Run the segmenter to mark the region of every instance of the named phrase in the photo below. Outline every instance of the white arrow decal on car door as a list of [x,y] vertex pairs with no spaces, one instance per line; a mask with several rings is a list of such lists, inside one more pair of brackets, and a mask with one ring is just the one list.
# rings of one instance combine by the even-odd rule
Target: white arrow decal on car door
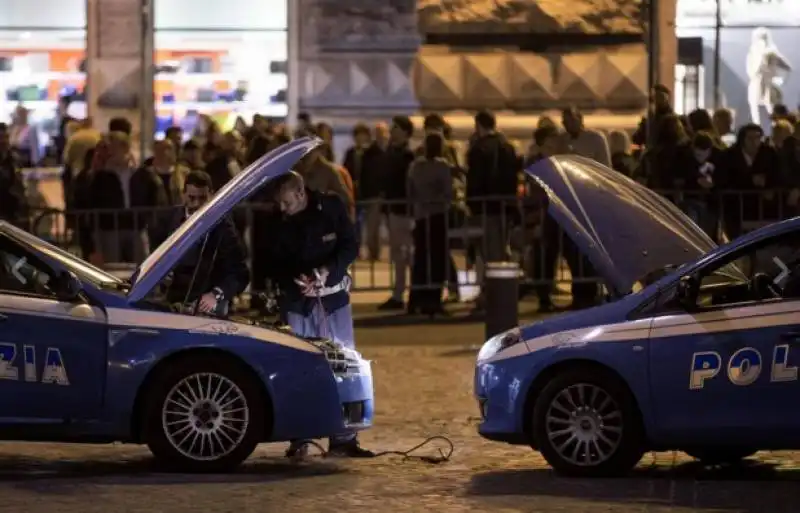
[[773,281],[776,285],[781,286],[782,282],[787,278],[790,273],[789,268],[777,257],[773,257],[773,261],[782,271],[777,275]]
[[27,280],[24,277],[19,271],[26,263],[26,257],[24,257],[17,261],[17,262],[12,268],[12,274],[18,281],[24,285],[27,284]]

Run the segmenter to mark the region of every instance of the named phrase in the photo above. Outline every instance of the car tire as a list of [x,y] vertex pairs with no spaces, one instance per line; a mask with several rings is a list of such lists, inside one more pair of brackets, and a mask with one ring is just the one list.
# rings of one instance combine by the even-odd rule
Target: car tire
[[714,447],[710,448],[701,448],[684,450],[685,453],[698,460],[705,465],[718,465],[735,464],[746,458],[755,454],[759,450],[745,447]]
[[567,476],[584,477],[607,477],[625,475],[639,462],[644,453],[644,430],[640,413],[633,396],[625,384],[611,373],[597,368],[581,366],[558,374],[542,388],[534,404],[531,423],[533,443],[556,473]]
[[260,383],[252,373],[236,360],[215,355],[192,355],[172,363],[157,376],[149,392],[145,409],[144,439],[160,466],[174,471],[189,472],[227,472],[237,467],[250,456],[264,437],[267,415]]

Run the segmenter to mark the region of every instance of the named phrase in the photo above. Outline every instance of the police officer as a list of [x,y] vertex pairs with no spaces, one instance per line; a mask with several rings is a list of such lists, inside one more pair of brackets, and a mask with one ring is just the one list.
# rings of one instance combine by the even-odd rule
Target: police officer
[[[350,277],[347,269],[355,259],[358,251],[354,226],[342,201],[338,196],[309,190],[299,173],[291,172],[276,179],[273,189],[282,219],[268,236],[271,238],[270,275],[281,291],[278,304],[292,330],[302,336],[327,337],[349,348],[354,348],[353,322],[349,294]],[[329,443],[329,454],[334,456],[355,457],[368,457],[374,455],[371,451],[361,448],[355,434],[331,436]],[[302,441],[294,441],[285,455],[292,458],[303,456],[306,449]]]
[[[197,300],[199,312],[222,314],[226,313],[222,307],[229,304],[232,299],[243,292],[249,281],[249,275],[244,248],[232,221],[225,217],[221,222],[185,254],[173,270],[172,281],[167,287],[166,298],[169,303],[193,304]],[[200,171],[192,171],[186,176],[183,192],[183,206],[175,212],[167,222],[162,224],[168,230],[159,236],[162,240],[177,229],[190,216],[207,202],[212,195],[212,180],[207,173]]]

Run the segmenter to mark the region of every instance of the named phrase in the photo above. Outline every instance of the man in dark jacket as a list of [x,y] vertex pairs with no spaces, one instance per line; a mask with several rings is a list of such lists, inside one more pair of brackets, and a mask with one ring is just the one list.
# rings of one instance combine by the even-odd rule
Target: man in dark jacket
[[371,145],[364,151],[357,189],[357,200],[365,210],[365,241],[370,261],[374,262],[380,259],[380,229],[384,216],[382,201],[384,194],[383,182],[385,170],[384,165],[388,148],[388,128],[384,123],[380,123],[375,126],[374,133],[374,139]]
[[[503,135],[496,131],[496,121],[494,115],[486,111],[481,111],[475,117],[475,137],[470,145],[467,155],[467,201],[472,217],[471,222],[483,230],[483,240],[479,251],[483,262],[506,261],[509,256],[507,251],[510,220],[517,214],[515,197],[517,191],[520,162],[514,148]],[[479,266],[480,280],[484,269]],[[478,302],[478,307],[482,308],[482,297]]]
[[407,185],[409,168],[416,157],[408,144],[414,130],[413,124],[407,116],[394,116],[390,136],[390,143],[385,156],[384,171],[384,196],[388,202],[388,218],[390,255],[394,270],[394,284],[392,296],[378,308],[384,310],[401,310],[405,308],[403,297],[407,286],[406,276],[411,263],[411,254],[413,247],[412,227],[413,221],[408,210]]
[[[166,298],[169,303],[191,304],[198,300],[198,311],[205,313],[225,314],[227,306],[233,298],[243,292],[249,281],[249,273],[244,249],[233,223],[229,218],[225,218],[191,249],[184,256],[173,270],[172,280],[167,289]],[[184,205],[173,213],[168,222],[162,224],[166,229],[155,242],[159,244],[180,226],[189,217],[206,203],[212,196],[212,180],[205,172],[193,171],[187,175],[184,185]]]
[[774,190],[782,185],[778,156],[775,149],[764,143],[764,131],[759,125],[749,123],[739,128],[735,144],[722,153],[719,172],[715,174],[715,182],[720,190],[736,192],[723,194],[721,199],[723,220],[726,234],[733,239],[758,226],[778,220],[778,202]]
[[[280,289],[278,304],[292,330],[300,336],[329,338],[345,347],[354,348],[353,322],[349,294],[350,279],[347,269],[356,258],[358,250],[353,224],[342,201],[336,196],[312,191],[306,187],[301,175],[292,172],[277,179],[273,186],[283,221],[274,225],[269,236],[272,240],[269,262],[269,276]],[[360,448],[356,434],[332,435],[328,452],[333,455],[351,457],[372,456],[371,452]],[[293,441],[286,454],[290,459],[303,456],[307,446],[301,441]]]
[[0,220],[5,220],[14,223],[18,222],[20,216],[25,206],[24,187],[17,171],[14,159],[11,150],[8,127],[5,123],[0,123]]
[[350,175],[357,192],[363,165],[363,158],[366,151],[372,143],[370,130],[365,124],[359,123],[354,128],[352,133],[353,137],[353,145],[347,150],[343,159],[342,164]]
[[663,117],[674,113],[671,103],[671,93],[668,87],[658,84],[653,87],[650,98],[651,104],[649,115],[642,118],[637,128],[632,137],[632,142],[637,145],[644,146],[648,144],[652,144],[656,139],[654,134],[649,133],[649,131],[655,131],[660,124]]

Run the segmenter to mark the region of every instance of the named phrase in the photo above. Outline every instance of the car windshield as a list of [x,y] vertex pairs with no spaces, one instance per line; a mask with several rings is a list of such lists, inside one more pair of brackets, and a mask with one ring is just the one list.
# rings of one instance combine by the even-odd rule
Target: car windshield
[[122,288],[126,285],[124,281],[86,262],[75,256],[20,229],[5,223],[2,228],[7,235],[33,250],[44,254],[75,274],[82,281],[86,281],[101,287]]
[[[749,282],[748,277],[741,271],[744,263],[741,259],[729,263],[712,272],[706,279],[704,283],[716,285],[727,284],[740,284]],[[634,294],[642,291],[646,287],[658,281],[666,276],[683,268],[687,264],[681,264],[680,266],[668,265],[654,271],[649,272],[635,283],[630,293]]]
[[741,269],[742,262],[736,261],[728,264],[712,272],[707,279],[705,283],[718,285],[725,283],[735,285],[746,283],[750,280]]

